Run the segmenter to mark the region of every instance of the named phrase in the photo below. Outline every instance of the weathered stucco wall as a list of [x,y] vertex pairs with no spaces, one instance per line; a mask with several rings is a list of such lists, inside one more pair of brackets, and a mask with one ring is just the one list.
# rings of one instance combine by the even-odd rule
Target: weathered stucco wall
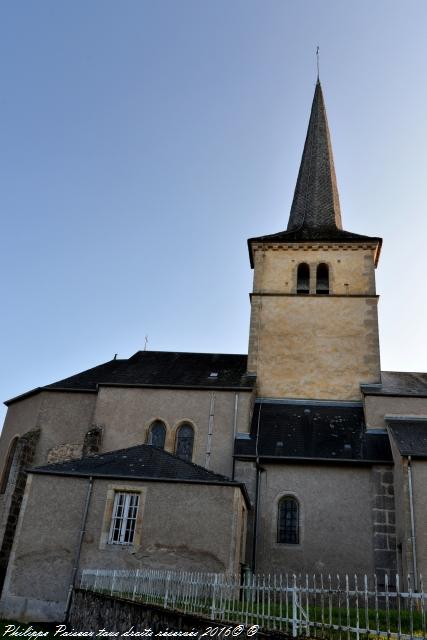
[[93,393],[63,392],[56,392],[43,391],[36,395],[13,403],[8,409],[0,441],[0,464],[2,469],[10,442],[15,435],[22,435],[31,429],[40,428],[40,437],[34,460],[35,465],[45,464],[48,460],[49,451],[61,445],[74,445],[76,456],[80,455],[78,447],[82,447],[86,432],[91,428],[97,396]]
[[[371,507],[371,470],[367,467],[360,468],[344,466],[294,464],[289,466],[263,464],[265,471],[261,474],[260,491],[259,537],[257,549],[257,571],[263,573],[297,572],[310,573],[372,573],[374,569],[372,512]],[[295,496],[300,506],[300,545],[277,544],[277,515],[278,501],[285,495]]]
[[[198,571],[235,571],[238,552],[236,539],[239,524],[237,520],[241,503],[241,491],[233,487],[155,482],[148,483],[138,482],[97,480],[94,487],[81,559],[81,567],[128,568],[184,569]],[[108,545],[101,550],[101,533],[108,487],[121,485],[138,490],[145,487],[145,503],[142,515],[141,543],[138,549],[117,545]]]
[[[390,439],[394,461],[394,485],[396,505],[396,521],[398,568],[405,582],[408,575],[414,576],[414,560],[412,536],[411,513],[409,485],[408,458],[401,455],[392,436]],[[416,574],[425,576],[427,569],[427,496],[426,492],[427,480],[427,460],[413,459],[411,463],[415,533],[416,565]]]
[[[152,482],[140,482],[95,480],[89,509],[85,534],[81,552],[80,568],[135,568],[180,569],[206,571],[239,572],[241,550],[243,497],[238,487]],[[89,480],[30,474],[10,561],[0,607],[0,615],[8,619],[40,621],[60,619],[64,609],[71,578]],[[144,492],[139,547],[105,544],[103,533],[110,523],[110,515],[106,513],[107,490],[112,487]]]
[[65,478],[29,475],[5,582],[0,603],[0,615],[5,618],[26,621],[57,620],[62,618],[71,578],[87,486],[87,481],[75,478],[70,482]]
[[[353,246],[348,248],[298,247],[271,248],[255,251],[255,267],[250,328],[248,370],[257,374],[258,395],[266,397],[279,397],[348,400],[360,399],[360,382],[379,383],[380,369],[377,306],[373,253],[372,249]],[[310,264],[310,295],[296,295],[296,288],[298,263]],[[316,295],[316,266],[325,262],[329,267],[330,295]]]
[[[154,420],[161,420],[165,423],[167,430],[165,450],[174,453],[177,428],[184,422],[189,422],[194,428],[195,436],[193,454],[193,462],[205,467],[208,444],[208,431],[212,397],[214,392],[214,405],[213,428],[209,469],[230,477],[232,472],[232,458],[234,435],[235,392],[131,388],[100,387],[94,422],[103,428],[102,451],[108,451],[135,445],[147,442],[148,430]],[[248,432],[251,392],[238,392],[237,431]]]
[[386,428],[386,423],[384,419],[384,415],[408,415],[427,416],[427,398],[408,397],[396,396],[367,395],[364,397],[365,415],[366,424],[367,428]]
[[394,441],[390,436],[390,441],[394,462],[393,472],[396,516],[396,533],[397,555],[397,568],[402,576],[407,576],[408,572],[412,574],[412,554],[410,536],[410,523],[407,478],[407,468]]
[[92,393],[62,392],[43,392],[43,401],[40,408],[38,420],[41,431],[39,447],[36,454],[35,465],[46,463],[51,449],[65,444],[83,445],[85,435],[92,425],[96,401],[96,394]]
[[4,466],[11,442],[17,436],[21,436],[28,432],[37,428],[38,424],[38,419],[40,408],[42,401],[42,393],[37,395],[20,400],[8,407],[0,439],[0,472],[3,471]]

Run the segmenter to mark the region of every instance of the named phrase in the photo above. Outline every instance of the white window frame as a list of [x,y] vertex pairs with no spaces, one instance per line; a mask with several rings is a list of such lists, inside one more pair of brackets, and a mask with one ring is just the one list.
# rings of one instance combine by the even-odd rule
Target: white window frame
[[140,492],[115,491],[113,511],[109,535],[109,544],[130,545],[134,543],[137,521],[138,511],[140,503]]

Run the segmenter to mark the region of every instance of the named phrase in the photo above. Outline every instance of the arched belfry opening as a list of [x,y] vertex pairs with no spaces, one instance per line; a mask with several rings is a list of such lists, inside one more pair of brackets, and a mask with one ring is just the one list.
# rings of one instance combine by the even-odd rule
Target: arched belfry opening
[[322,263],[317,266],[316,277],[316,293],[325,295],[329,294],[329,269],[328,264]]
[[308,263],[302,263],[298,265],[297,276],[297,294],[308,295],[310,290],[310,271]]

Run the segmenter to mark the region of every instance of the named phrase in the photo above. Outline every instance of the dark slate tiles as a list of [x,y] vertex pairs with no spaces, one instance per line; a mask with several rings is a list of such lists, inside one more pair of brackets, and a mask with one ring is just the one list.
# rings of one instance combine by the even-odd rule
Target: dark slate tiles
[[147,351],[139,351],[128,359],[120,359],[112,360],[67,378],[34,390],[5,402],[6,406],[26,396],[41,390],[71,390],[96,391],[99,385],[126,385],[179,388],[226,389],[246,389],[251,390],[255,383],[254,376],[247,376],[247,356],[238,354],[223,354]]
[[387,434],[369,433],[364,426],[363,408],[359,406],[317,404],[258,402],[255,406],[251,427],[251,441],[236,439],[235,452],[236,456],[255,455],[255,444],[257,432],[259,428],[258,452],[260,457],[339,460],[354,461],[391,461],[392,458]]
[[399,423],[391,423],[389,429],[396,444],[402,456],[409,456],[421,458],[427,458],[427,422],[415,421],[399,421]]
[[414,396],[415,397],[427,397],[427,373],[389,371],[388,371],[381,371],[381,384],[377,385],[368,385],[370,384],[361,385],[362,392],[368,395]]
[[144,478],[145,479],[186,481],[220,483],[231,483],[229,478],[212,472],[198,465],[181,459],[163,450],[149,445],[143,444],[128,448],[89,456],[65,462],[46,465],[33,468],[30,472],[58,475],[96,477]]

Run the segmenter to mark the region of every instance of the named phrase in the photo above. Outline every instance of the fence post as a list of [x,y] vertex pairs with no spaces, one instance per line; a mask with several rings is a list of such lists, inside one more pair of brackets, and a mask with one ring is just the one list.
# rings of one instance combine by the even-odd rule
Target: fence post
[[115,583],[116,575],[116,570],[114,570],[111,584],[111,590],[110,595],[112,596],[114,592]]
[[292,600],[292,635],[295,639],[298,634],[298,606],[296,580],[296,576],[294,573],[293,577]]
[[132,596],[132,600],[135,601],[137,587],[138,585],[139,573],[139,569],[137,569],[136,572],[135,576],[133,592]]
[[165,591],[164,600],[164,607],[167,608],[168,599],[170,583],[171,579],[171,574],[168,570],[166,577]]
[[212,592],[211,616],[211,620],[215,620],[215,604],[216,592],[218,581],[218,574],[215,574]]
[[99,572],[98,568],[96,571],[94,583],[94,587],[93,588],[95,592],[97,589],[97,584]]

